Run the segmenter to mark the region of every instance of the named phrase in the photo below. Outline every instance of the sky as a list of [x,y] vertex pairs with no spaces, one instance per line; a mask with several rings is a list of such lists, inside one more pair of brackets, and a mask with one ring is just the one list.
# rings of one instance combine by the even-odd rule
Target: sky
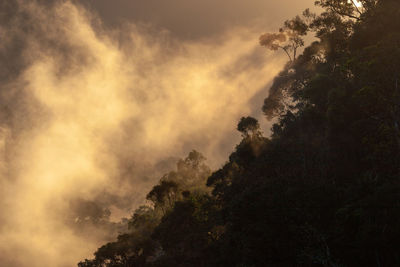
[[[0,266],[19,267],[53,266],[58,267],[75,266],[77,262],[91,255],[100,245],[115,238],[121,216],[128,216],[139,205],[144,203],[146,194],[162,175],[173,168],[176,161],[195,149],[204,154],[213,170],[222,165],[241,138],[235,126],[241,117],[251,115],[259,119],[267,135],[271,124],[261,115],[261,107],[272,80],[287,60],[284,54],[273,53],[258,45],[258,37],[265,32],[276,31],[283,22],[311,6],[313,1],[231,0],[69,0],[62,1],[38,0],[7,0],[0,3],[0,209]],[[100,224],[95,222],[95,216],[106,216],[110,210],[110,220]]]

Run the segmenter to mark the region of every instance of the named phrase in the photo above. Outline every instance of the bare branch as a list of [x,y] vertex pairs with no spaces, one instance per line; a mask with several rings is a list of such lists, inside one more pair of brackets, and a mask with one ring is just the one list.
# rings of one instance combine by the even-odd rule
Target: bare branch
[[362,20],[360,18],[360,17],[355,16],[351,14],[345,13],[339,10],[332,6],[330,6],[331,10],[336,13],[342,16],[344,16],[355,19],[358,21]]
[[354,0],[350,0],[357,12],[361,15],[362,13],[357,5]]

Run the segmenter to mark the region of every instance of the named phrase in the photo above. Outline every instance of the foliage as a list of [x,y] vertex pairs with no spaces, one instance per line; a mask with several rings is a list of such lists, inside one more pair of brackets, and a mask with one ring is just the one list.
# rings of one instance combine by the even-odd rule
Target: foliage
[[[204,158],[195,151],[178,164],[178,170],[165,175],[147,196],[153,206],[139,208],[130,221],[131,232],[120,236],[118,240],[99,249],[94,260],[80,263],[81,267],[100,266],[400,266],[400,168],[400,93],[399,89],[400,61],[400,3],[396,0],[364,0],[357,2],[342,0],[322,0],[315,3],[325,9],[319,16],[306,11],[302,16],[286,22],[280,32],[262,35],[261,44],[272,50],[285,49],[291,60],[276,78],[262,108],[266,116],[276,118],[270,139],[263,137],[256,119],[244,116],[237,126],[243,138],[223,166],[211,174],[202,162]],[[300,56],[295,56],[295,50],[304,44],[301,40],[307,34],[314,34],[317,40],[306,47]],[[204,187],[205,182],[210,189]]]

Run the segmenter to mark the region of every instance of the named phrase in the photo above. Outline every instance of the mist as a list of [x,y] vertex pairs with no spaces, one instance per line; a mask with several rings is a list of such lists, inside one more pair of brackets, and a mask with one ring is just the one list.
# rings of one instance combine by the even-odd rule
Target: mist
[[[286,59],[283,55],[273,55],[257,45],[258,36],[266,30],[264,26],[256,23],[245,27],[235,25],[199,39],[177,38],[174,31],[155,25],[125,21],[117,27],[106,26],[100,14],[69,1],[56,1],[50,5],[35,1],[11,1],[2,4],[0,35],[1,71],[0,150],[1,154],[0,175],[1,190],[0,205],[3,211],[0,217],[0,266],[73,266],[81,259],[89,256],[101,244],[114,238],[117,233],[107,230],[144,201],[144,196],[158,178],[173,167],[177,159],[194,149],[201,151],[208,159],[208,163],[213,169],[220,166],[240,137],[234,130],[240,117],[247,115],[261,116],[260,108],[272,79],[279,71]],[[75,225],[83,220],[93,220],[83,231]],[[263,122],[264,132],[269,130],[269,123]]]

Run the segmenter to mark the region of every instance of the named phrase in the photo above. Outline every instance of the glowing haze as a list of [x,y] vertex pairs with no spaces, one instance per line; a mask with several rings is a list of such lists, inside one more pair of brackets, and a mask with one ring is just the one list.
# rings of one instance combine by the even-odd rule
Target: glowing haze
[[267,29],[256,24],[249,26],[225,28],[217,35],[203,36],[197,39],[179,38],[169,31],[147,24],[122,23],[117,27],[105,26],[101,18],[70,1],[60,1],[48,4],[43,1],[11,1],[2,4],[0,31],[1,71],[0,150],[1,154],[0,177],[0,266],[18,267],[73,266],[80,260],[89,256],[100,245],[112,237],[93,227],[89,235],[81,233],[72,225],[79,220],[74,203],[96,202],[112,211],[111,218],[117,219],[144,201],[144,195],[162,173],[170,168],[176,157],[182,157],[193,148],[201,151],[208,159],[211,167],[219,167],[240,137],[234,130],[239,117],[251,114],[257,116],[270,81],[283,65],[285,58],[269,54],[257,45],[258,36]]

